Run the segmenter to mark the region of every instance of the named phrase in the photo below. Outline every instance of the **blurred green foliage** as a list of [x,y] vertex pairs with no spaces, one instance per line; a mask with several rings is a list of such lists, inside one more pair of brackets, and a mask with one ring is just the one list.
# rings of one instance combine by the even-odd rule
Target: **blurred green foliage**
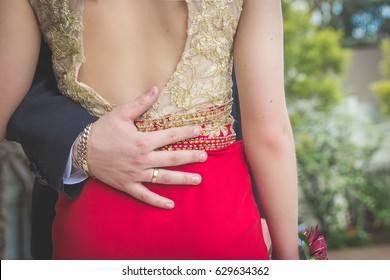
[[[367,234],[370,230],[390,228],[390,196],[389,171],[372,170],[372,161],[384,141],[384,137],[380,128],[367,116],[360,113],[364,110],[355,98],[348,98],[342,103],[326,110],[318,111],[314,103],[298,101],[290,104],[291,115],[299,120],[295,121],[294,133],[296,141],[296,150],[299,167],[299,183],[301,203],[309,209],[311,215],[321,226],[330,246],[338,243],[332,239],[344,236],[345,246],[354,241],[356,245],[368,242]],[[354,229],[354,234],[349,233],[345,234],[350,229]]]
[[381,68],[384,79],[375,83],[371,87],[373,91],[379,98],[381,107],[382,113],[386,115],[390,115],[390,39],[388,39],[383,41],[381,46],[383,54],[383,60],[381,63]]
[[338,103],[342,100],[343,94],[341,90],[341,79],[349,59],[349,52],[341,48],[339,42],[343,33],[330,29],[320,29],[311,23],[310,18],[310,14],[306,11],[293,9],[290,1],[284,1],[283,5],[284,21],[285,63],[285,84],[287,100],[307,99],[316,99],[318,102],[318,106],[325,108]]
[[[299,173],[300,198],[312,216],[320,226],[330,247],[361,245],[371,241],[369,233],[372,229],[390,228],[390,179],[388,167],[378,171],[371,168],[374,157],[382,147],[384,135],[382,130],[367,112],[366,108],[355,99],[343,92],[341,83],[350,55],[349,51],[342,47],[342,42],[345,38],[343,32],[335,29],[330,25],[315,25],[312,20],[312,10],[308,9],[296,8],[294,1],[283,0],[285,48],[285,87],[291,122],[294,130]],[[383,66],[385,73],[390,74],[390,67]],[[383,64],[389,65],[390,55]],[[304,223],[306,217],[301,217]]]

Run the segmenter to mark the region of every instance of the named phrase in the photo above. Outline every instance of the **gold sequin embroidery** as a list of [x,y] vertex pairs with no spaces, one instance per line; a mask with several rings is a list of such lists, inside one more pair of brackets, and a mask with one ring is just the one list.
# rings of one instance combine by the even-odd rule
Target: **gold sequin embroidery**
[[48,44],[52,52],[52,57],[53,69],[60,92],[78,102],[92,114],[99,117],[112,109],[112,106],[92,88],[84,84],[77,81],[79,69],[85,60],[82,47],[82,36],[83,26],[82,22],[83,10],[83,0],[29,0],[36,13],[44,39]]

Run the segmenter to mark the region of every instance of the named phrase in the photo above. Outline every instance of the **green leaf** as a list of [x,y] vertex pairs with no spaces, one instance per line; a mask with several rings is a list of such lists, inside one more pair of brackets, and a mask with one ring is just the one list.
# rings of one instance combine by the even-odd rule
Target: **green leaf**
[[298,233],[299,239],[301,240],[302,244],[302,248],[304,253],[306,257],[306,259],[310,259],[310,254],[309,241],[307,237],[303,234],[302,233]]

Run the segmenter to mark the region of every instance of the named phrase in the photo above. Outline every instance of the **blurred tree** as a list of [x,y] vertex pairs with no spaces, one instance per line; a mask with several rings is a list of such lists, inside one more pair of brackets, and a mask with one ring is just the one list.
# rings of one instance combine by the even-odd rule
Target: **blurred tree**
[[[297,101],[289,105],[299,119],[294,129],[297,158],[299,165],[300,202],[304,204],[309,212],[320,225],[329,242],[328,246],[355,245],[369,241],[367,233],[368,228],[379,227],[388,228],[390,224],[390,207],[389,203],[390,195],[388,169],[382,174],[370,171],[374,156],[380,148],[384,140],[382,127],[374,123],[368,115],[361,113],[366,109],[353,96],[345,99],[343,103],[333,106],[326,111],[317,110],[314,103],[309,101]],[[351,228],[355,233],[350,241],[348,236],[344,236],[343,232]]]
[[[332,6],[331,13],[342,13],[337,8],[346,10],[355,9],[351,14],[356,14],[363,10],[362,1],[345,1],[283,0],[285,55],[285,86],[290,118],[293,126],[296,145],[297,158],[299,165],[299,176],[300,198],[305,202],[310,214],[300,213],[309,216],[301,217],[305,221],[311,214],[320,225],[331,246],[364,244],[370,240],[366,228],[380,225],[389,227],[390,207],[388,203],[390,196],[388,168],[385,175],[379,178],[377,173],[371,175],[367,169],[376,154],[381,148],[383,131],[373,124],[370,115],[364,113],[365,107],[344,93],[341,86],[341,81],[347,65],[350,51],[343,47],[341,43],[345,39],[346,30],[353,30],[353,22],[347,21],[352,24],[350,28],[324,23],[320,24],[314,20],[318,7],[324,14],[326,3]],[[355,231],[353,235],[343,232],[349,228]],[[390,75],[390,67],[383,70]],[[349,31],[351,36],[358,31]],[[372,222],[368,220],[368,216],[372,218]],[[379,1],[372,1],[376,5]]]
[[340,46],[340,41],[342,37],[342,33],[329,28],[320,28],[311,22],[311,16],[309,11],[304,9],[300,9],[293,5],[295,1],[284,0],[283,3],[284,25],[285,57],[285,83],[286,93],[288,101],[300,99],[316,99],[319,108],[324,109],[341,101],[343,96],[341,89],[341,78],[349,58],[349,52]]
[[371,87],[374,92],[379,98],[381,107],[382,113],[386,115],[390,115],[390,39],[383,41],[381,46],[383,53],[383,59],[381,63],[381,68],[384,79],[373,84]]
[[14,142],[5,141],[0,141],[0,259],[31,259],[30,252],[30,224],[31,210],[30,203],[32,192],[33,179],[32,174],[28,167],[28,161],[20,145]]
[[342,42],[343,45],[349,47],[358,47],[362,46],[375,45],[379,44],[382,39],[389,36],[390,26],[390,4],[389,0],[305,0],[309,6],[309,8],[312,13],[312,19],[315,24],[326,28],[330,27],[344,32],[344,36]]

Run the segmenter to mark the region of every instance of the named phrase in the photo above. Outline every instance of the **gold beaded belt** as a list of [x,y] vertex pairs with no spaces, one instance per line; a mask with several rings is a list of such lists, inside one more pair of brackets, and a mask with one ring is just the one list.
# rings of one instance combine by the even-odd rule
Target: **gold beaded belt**
[[212,107],[207,110],[195,112],[197,113],[183,114],[167,115],[159,119],[152,119],[140,118],[135,121],[135,124],[138,130],[142,132],[149,132],[188,125],[195,126],[200,126],[202,130],[201,135],[195,138],[177,142],[160,148],[159,150],[216,150],[221,149],[231,144],[235,141],[236,135],[233,129],[233,124],[234,120],[231,115],[231,103],[226,105],[217,107]]

